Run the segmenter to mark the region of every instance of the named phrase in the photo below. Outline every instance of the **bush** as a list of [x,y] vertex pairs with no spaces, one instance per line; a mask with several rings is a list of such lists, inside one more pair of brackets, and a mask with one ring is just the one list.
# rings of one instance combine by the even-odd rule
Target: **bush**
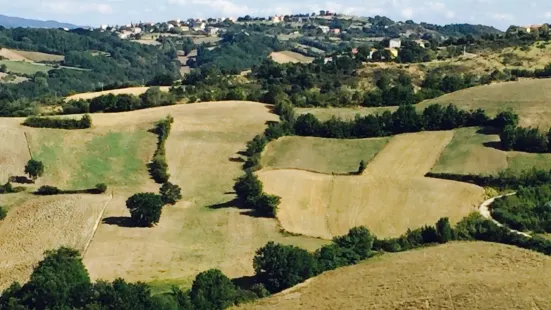
[[100,184],[96,184],[95,188],[90,190],[90,193],[97,194],[102,194],[106,192],[107,190],[107,185],[103,183],[98,183]]
[[130,212],[132,220],[139,226],[146,227],[150,227],[159,222],[162,211],[164,204],[161,196],[153,193],[140,193],[132,196],[126,201],[126,205]]
[[178,201],[182,199],[181,188],[177,185],[167,182],[162,185],[160,189],[160,193],[165,204],[171,204],[173,205]]
[[233,188],[235,191],[238,199],[245,208],[253,209],[258,215],[269,217],[275,217],[278,206],[280,202],[280,197],[274,195],[270,195],[263,192],[263,185],[251,171],[247,171],[246,174],[238,179]]
[[62,193],[62,192],[59,188],[52,186],[44,185],[46,186],[41,186],[36,192],[37,195],[57,195]]
[[42,128],[47,128],[70,129],[83,129],[90,128],[92,124],[92,121],[89,115],[85,115],[80,119],[82,120],[70,119],[52,118],[48,118],[32,116],[27,118],[22,124],[29,127]]
[[0,206],[0,221],[6,218],[7,215],[7,211],[4,207]]
[[231,306],[236,302],[237,292],[236,288],[229,278],[223,274],[220,270],[212,269],[201,273],[194,279],[190,293],[191,302],[195,309],[225,309]]
[[30,159],[25,167],[25,168],[24,172],[30,176],[33,180],[36,180],[37,178],[42,176],[44,172],[44,166],[42,162],[37,160],[31,159]]

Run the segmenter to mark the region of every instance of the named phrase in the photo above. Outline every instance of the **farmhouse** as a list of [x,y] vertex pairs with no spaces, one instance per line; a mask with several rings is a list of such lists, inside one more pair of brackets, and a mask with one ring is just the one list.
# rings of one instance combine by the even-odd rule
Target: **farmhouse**
[[401,47],[401,40],[399,39],[391,39],[389,42],[389,48],[390,48],[393,49],[391,48],[397,49]]
[[341,33],[341,29],[337,28],[333,28],[335,29],[331,29],[330,32],[332,34],[339,35]]
[[321,25],[317,27],[319,28],[317,29],[319,29],[325,34],[329,33],[330,29],[330,27]]
[[220,28],[214,27],[208,27],[207,30],[208,35],[212,36],[216,36],[220,31]]

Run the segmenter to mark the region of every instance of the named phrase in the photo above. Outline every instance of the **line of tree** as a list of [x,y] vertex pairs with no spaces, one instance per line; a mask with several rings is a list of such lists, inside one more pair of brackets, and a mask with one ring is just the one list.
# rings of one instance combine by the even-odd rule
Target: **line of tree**
[[86,100],[82,99],[78,100],[70,100],[62,105],[62,114],[96,113],[99,112],[118,112],[131,111],[155,107],[173,105],[176,103],[176,97],[170,92],[162,92],[158,86],[152,86],[144,93],[139,96],[128,94],[121,94],[117,95],[111,94],[107,94]]
[[79,120],[75,119],[63,118],[52,118],[32,116],[27,118],[22,124],[29,127],[42,128],[70,129],[84,129],[92,127],[92,120],[90,116],[86,114]]
[[153,179],[159,184],[166,183],[169,179],[170,175],[168,171],[168,165],[166,157],[166,149],[165,145],[171,130],[171,127],[174,120],[169,114],[166,118],[156,123],[156,124],[152,132],[156,134],[158,137],[157,147],[152,160],[148,165],[149,171]]
[[435,173],[429,172],[424,176],[428,177],[452,180],[461,182],[474,184],[483,187],[490,187],[502,190],[513,189],[518,189],[522,187],[533,186],[541,186],[551,182],[551,171],[547,170],[540,170],[534,167],[532,170],[525,170],[520,173],[509,169],[502,171],[495,175],[484,175],[462,174],[440,173]]
[[516,195],[504,197],[496,200],[490,207],[491,214],[494,219],[510,228],[521,231],[530,231],[540,233],[551,233],[551,184],[540,185],[542,186],[528,187],[522,187],[517,191]]
[[47,185],[42,186],[34,193],[37,195],[47,196],[50,195],[75,194],[104,194],[107,190],[107,185],[103,183],[98,183],[100,184],[96,184],[94,188],[79,190],[62,190],[56,187]]

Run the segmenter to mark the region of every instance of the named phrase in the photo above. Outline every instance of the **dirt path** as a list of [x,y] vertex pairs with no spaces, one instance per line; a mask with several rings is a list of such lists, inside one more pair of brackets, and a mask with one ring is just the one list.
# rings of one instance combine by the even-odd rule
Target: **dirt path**
[[512,193],[510,193],[505,195],[501,195],[487,200],[480,205],[479,211],[483,217],[493,222],[497,225],[501,227],[505,227],[509,229],[511,232],[525,236],[531,238],[532,236],[526,233],[511,229],[505,226],[494,219],[492,218],[489,206],[496,200],[500,198],[511,196],[516,194],[516,192]]

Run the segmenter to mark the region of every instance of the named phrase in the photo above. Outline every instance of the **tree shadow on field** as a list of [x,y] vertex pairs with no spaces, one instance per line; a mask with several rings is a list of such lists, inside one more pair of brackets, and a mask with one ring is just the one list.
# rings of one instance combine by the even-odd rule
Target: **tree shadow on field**
[[245,161],[246,160],[240,157],[232,157],[230,158],[229,159],[230,162],[244,163]]
[[486,147],[493,148],[502,151],[506,151],[505,148],[504,150],[500,141],[492,141],[490,142],[485,142],[482,144]]
[[103,225],[104,224],[111,225],[115,225],[120,227],[129,228],[141,228],[140,226],[136,225],[134,221],[129,217],[108,217],[102,220]]
[[239,214],[252,217],[257,218],[271,218],[261,214],[255,210],[250,209],[245,207],[238,199],[234,199],[223,203],[216,204],[208,206],[209,209],[217,210],[218,209],[224,209],[231,208],[235,209],[244,210]]

